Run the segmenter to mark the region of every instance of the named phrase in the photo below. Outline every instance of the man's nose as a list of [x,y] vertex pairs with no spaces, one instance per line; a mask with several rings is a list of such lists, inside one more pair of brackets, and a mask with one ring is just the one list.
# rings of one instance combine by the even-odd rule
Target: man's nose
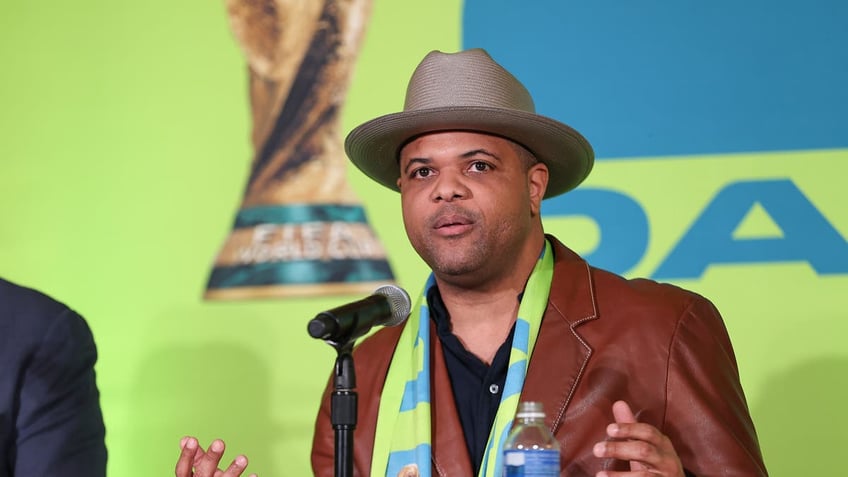
[[470,197],[470,191],[465,183],[464,177],[461,174],[442,170],[435,182],[431,197],[433,201],[449,201],[466,199]]

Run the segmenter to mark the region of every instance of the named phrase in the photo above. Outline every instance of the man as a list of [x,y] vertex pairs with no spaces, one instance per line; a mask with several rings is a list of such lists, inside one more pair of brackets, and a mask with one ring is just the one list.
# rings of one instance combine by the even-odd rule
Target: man
[[[376,118],[352,130],[345,143],[350,160],[374,181],[400,192],[405,229],[414,248],[433,271],[410,317],[402,326],[384,328],[363,341],[354,351],[359,405],[352,460],[356,476],[501,476],[500,450],[520,400],[543,402],[547,423],[561,444],[561,476],[613,477],[706,475],[767,476],[740,382],[731,343],[717,310],[703,296],[647,280],[627,280],[587,264],[553,237],[544,235],[540,214],[541,200],[570,191],[586,178],[593,164],[593,151],[584,137],[563,123],[536,114],[531,97],[522,84],[480,49],[451,54],[431,51],[418,66],[409,83],[404,111]],[[312,455],[313,474],[324,477],[334,474],[334,433],[330,421],[329,385],[316,421]],[[190,438],[180,460],[186,470],[192,461],[212,469],[220,458],[221,442],[211,458]],[[239,476],[244,467],[229,467],[224,477]]]
[[[500,449],[520,399],[543,402],[548,423],[562,446],[561,469],[566,476],[719,475],[767,475],[739,380],[731,344],[717,310],[704,298],[682,289],[645,280],[628,280],[592,267],[543,231],[539,203],[574,188],[589,174],[593,161],[592,148],[580,134],[562,123],[536,114],[528,90],[480,49],[451,54],[431,52],[415,70],[408,88],[404,111],[368,121],[351,132],[345,144],[349,157],[369,178],[400,192],[405,227],[411,243],[433,273],[415,311],[403,327],[385,328],[361,343],[355,352],[360,417],[355,435],[354,465],[357,475],[395,475],[407,465],[416,466],[420,475],[501,476]],[[329,414],[329,387],[316,423],[311,464],[317,476],[333,475],[333,436]]]
[[37,291],[0,279],[0,477],[92,477],[105,476],[107,453],[104,441],[105,433],[94,369],[97,353],[91,332],[83,318],[68,307]]

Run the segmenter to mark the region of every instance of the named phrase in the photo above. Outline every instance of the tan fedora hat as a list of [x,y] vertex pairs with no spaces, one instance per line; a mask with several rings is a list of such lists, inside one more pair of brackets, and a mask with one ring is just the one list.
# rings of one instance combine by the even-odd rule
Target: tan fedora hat
[[594,154],[590,144],[580,133],[568,126],[551,118],[536,114],[532,98],[526,88],[511,74],[495,61],[483,49],[471,49],[453,54],[431,51],[416,68],[409,82],[403,111],[382,116],[364,123],[352,130],[345,140],[345,149],[351,161],[370,178],[391,189],[399,191],[396,182],[400,173],[398,164],[400,149],[413,138],[431,132],[455,130],[475,131],[504,137],[524,146],[549,168],[550,176],[545,198],[553,197],[573,189],[587,177],[593,165]]

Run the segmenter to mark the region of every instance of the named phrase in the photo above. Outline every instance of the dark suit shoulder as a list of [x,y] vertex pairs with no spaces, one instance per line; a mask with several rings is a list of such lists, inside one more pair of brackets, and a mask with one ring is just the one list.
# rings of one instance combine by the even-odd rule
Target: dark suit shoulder
[[9,365],[0,375],[15,371],[18,367],[12,363],[24,363],[35,353],[46,352],[54,356],[66,351],[72,358],[82,354],[96,356],[96,352],[91,330],[83,317],[63,303],[40,291],[0,279],[0,358]]
[[94,369],[98,354],[90,329],[83,318],[64,304],[41,292],[0,279],[0,364],[0,443],[0,476],[4,468],[14,467],[20,475],[79,477],[105,476],[106,450],[104,444],[104,427]]
[[41,332],[66,313],[78,315],[65,304],[40,291],[13,283],[0,278],[0,323],[14,324],[15,328]]

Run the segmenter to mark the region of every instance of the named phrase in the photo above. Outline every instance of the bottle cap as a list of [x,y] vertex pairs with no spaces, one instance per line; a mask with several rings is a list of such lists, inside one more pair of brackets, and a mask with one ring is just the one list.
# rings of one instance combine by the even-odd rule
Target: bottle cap
[[532,418],[545,419],[545,413],[543,407],[543,403],[535,401],[524,401],[519,403],[519,408],[517,413],[517,417],[526,419],[528,418]]

